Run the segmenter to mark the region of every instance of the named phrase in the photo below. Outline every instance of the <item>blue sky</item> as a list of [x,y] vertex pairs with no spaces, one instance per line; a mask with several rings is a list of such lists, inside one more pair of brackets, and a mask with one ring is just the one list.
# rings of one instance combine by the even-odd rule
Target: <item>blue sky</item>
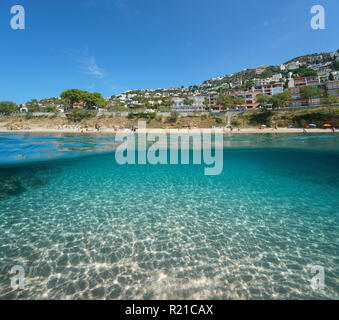
[[[296,56],[314,52],[333,51],[339,48],[339,0],[290,0],[278,1],[272,0],[242,1],[216,0],[70,0],[0,0],[0,30],[1,44],[0,67],[0,99],[23,103],[31,99],[58,96],[64,90],[72,88],[101,92],[105,97],[130,89],[155,88],[197,84],[216,76],[235,72],[261,64],[277,65]],[[26,30],[12,30],[10,26],[10,7],[16,4],[24,5],[26,15]],[[310,28],[311,7],[317,4],[323,5],[326,11],[326,30],[314,30]]]

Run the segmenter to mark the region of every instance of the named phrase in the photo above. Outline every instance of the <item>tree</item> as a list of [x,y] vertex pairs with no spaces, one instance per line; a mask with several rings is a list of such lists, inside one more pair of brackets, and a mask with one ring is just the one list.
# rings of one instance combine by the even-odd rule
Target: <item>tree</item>
[[33,112],[38,112],[42,109],[41,108],[39,104],[39,101],[35,99],[31,99],[30,101],[26,102],[26,107],[28,111],[28,112],[32,113]]
[[286,91],[279,94],[273,95],[270,100],[271,100],[272,106],[274,109],[277,108],[282,108],[286,106],[286,102],[291,98],[291,93],[287,91]]
[[330,107],[335,104],[339,104],[339,97],[334,96],[330,96],[328,97],[324,100],[324,104],[325,102],[329,107],[329,112],[331,112]]
[[150,103],[150,101],[149,103],[148,101],[144,103],[144,107],[147,109],[150,109],[152,107]]
[[175,111],[172,111],[170,114],[169,121],[172,122],[176,123],[179,117],[179,113]]
[[312,76],[316,76],[317,74],[317,72],[315,70],[308,68],[304,66],[301,67],[293,71],[293,74],[297,74],[301,77]]
[[[77,89],[70,89],[61,93],[60,96],[63,99],[68,102],[69,106],[69,108],[72,108],[74,103],[82,101],[84,97],[84,91]],[[67,107],[66,110],[68,109]]]
[[339,103],[339,97],[337,96],[331,96],[327,97],[324,101],[326,104],[331,105]]
[[246,104],[246,102],[244,98],[242,97],[237,97],[233,99],[235,105],[242,105]]
[[86,107],[88,108],[92,108],[95,106],[100,107],[104,107],[107,103],[100,93],[97,92],[91,93],[87,91],[76,89],[70,89],[61,93],[60,97],[66,101],[68,102],[70,108],[72,108],[75,102],[82,102],[86,103]]
[[208,97],[204,97],[204,102],[203,103],[205,107],[205,109],[209,109],[209,106],[210,102]]
[[9,114],[10,114],[16,111],[17,109],[17,105],[15,103],[8,101],[4,101],[0,102],[0,113]]
[[329,77],[329,81],[334,81],[334,77],[332,73],[330,73]]
[[187,97],[184,99],[184,103],[185,105],[189,105],[189,106],[193,104],[194,102],[194,100]]
[[234,105],[234,99],[229,95],[219,95],[219,97],[217,99],[217,104],[225,107],[229,107]]
[[249,89],[253,87],[255,84],[253,80],[248,80],[244,85],[244,87],[249,88]]
[[306,86],[301,89],[301,97],[310,101],[311,98],[316,97],[322,96],[324,94],[325,90],[317,87],[315,86]]
[[171,99],[166,98],[162,98],[162,101],[161,105],[165,107],[169,107],[173,104],[172,103]]
[[51,112],[55,113],[56,111],[56,107],[54,106],[46,106],[45,109],[46,112]]
[[256,102],[260,104],[264,109],[266,109],[268,104],[271,102],[271,97],[268,95],[262,94],[258,94],[256,98]]
[[82,91],[82,102],[83,100],[86,104],[86,107],[91,108],[95,107],[93,106],[100,107],[104,107],[107,103],[100,93],[94,92],[95,93],[90,93],[86,91]]

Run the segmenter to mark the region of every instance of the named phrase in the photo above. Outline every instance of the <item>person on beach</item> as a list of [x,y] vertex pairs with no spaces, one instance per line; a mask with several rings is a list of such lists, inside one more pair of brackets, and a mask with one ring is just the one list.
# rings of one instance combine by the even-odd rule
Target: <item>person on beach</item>
[[234,127],[230,126],[230,132],[233,132],[233,128]]

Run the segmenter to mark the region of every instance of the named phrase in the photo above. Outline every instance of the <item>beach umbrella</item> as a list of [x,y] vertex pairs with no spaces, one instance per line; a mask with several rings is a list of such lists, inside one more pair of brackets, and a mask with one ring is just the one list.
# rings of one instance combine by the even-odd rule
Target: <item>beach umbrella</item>
[[312,127],[316,127],[316,124],[309,124],[308,126]]
[[332,127],[332,125],[330,124],[325,124],[322,126],[327,127]]

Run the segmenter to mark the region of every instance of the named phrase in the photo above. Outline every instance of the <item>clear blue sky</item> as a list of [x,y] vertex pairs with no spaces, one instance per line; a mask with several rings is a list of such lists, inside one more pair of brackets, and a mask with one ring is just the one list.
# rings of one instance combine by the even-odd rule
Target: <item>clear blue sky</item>
[[[339,48],[339,0],[289,0],[279,1],[273,0],[241,1],[217,0],[41,0],[0,0],[0,32],[1,44],[0,67],[0,99],[23,103],[30,99],[57,96],[65,89],[74,88],[101,92],[105,97],[129,89],[155,88],[197,84],[216,76],[235,72],[261,64],[277,65],[296,56],[314,52],[333,51]],[[10,7],[16,4],[23,5],[26,12],[26,30],[14,30],[10,28]],[[326,30],[313,30],[310,26],[311,15],[310,10],[314,4],[324,5],[326,12]]]

